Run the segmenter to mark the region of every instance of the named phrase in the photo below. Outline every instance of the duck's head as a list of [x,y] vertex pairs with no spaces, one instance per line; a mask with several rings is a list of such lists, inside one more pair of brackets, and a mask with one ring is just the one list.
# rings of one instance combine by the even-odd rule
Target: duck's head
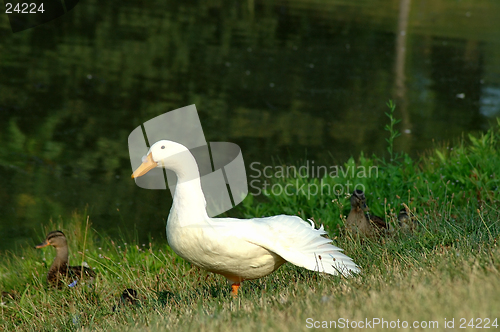
[[56,248],[56,249],[64,247],[67,247],[67,241],[65,236],[63,232],[59,231],[53,231],[49,233],[48,233],[43,243],[36,245],[35,248],[39,249],[50,245]]
[[184,161],[184,156],[188,156],[192,158],[192,156],[188,149],[184,146],[182,144],[167,140],[160,140],[153,144],[142,160],[142,164],[135,170],[131,176],[133,178],[140,177],[156,167],[161,167],[173,170],[175,171],[178,168],[182,168]]
[[350,200],[351,204],[351,208],[354,209],[360,207],[363,211],[367,212],[369,211],[369,207],[367,206],[366,201],[365,195],[363,191],[358,189],[353,192],[353,193]]
[[408,222],[410,219],[408,212],[404,206],[403,208],[401,208],[398,215],[398,219],[400,223]]

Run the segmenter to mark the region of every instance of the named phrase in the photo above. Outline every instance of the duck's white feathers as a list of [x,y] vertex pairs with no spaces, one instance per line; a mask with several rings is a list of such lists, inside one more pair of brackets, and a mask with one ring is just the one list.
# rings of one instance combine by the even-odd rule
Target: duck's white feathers
[[287,261],[295,265],[314,271],[324,272],[329,274],[336,275],[340,273],[346,277],[351,275],[351,272],[359,272],[359,269],[352,259],[342,253],[343,250],[331,244],[332,240],[321,236],[327,234],[323,227],[316,229],[312,221],[310,225],[299,217],[295,216],[280,215],[270,217],[250,219],[242,221],[229,218],[213,219],[215,224],[222,222],[229,226],[231,223],[235,229],[233,236],[245,241],[266,249],[278,255]]
[[[221,274],[231,281],[236,282],[259,278],[271,273],[287,261],[295,265],[314,271],[324,272],[333,275],[341,274],[347,277],[360,271],[358,267],[348,256],[343,254],[341,249],[331,244],[332,240],[323,237],[326,233],[322,225],[319,229],[295,216],[279,215],[271,217],[248,219],[222,218],[210,218],[204,222],[182,227],[175,227],[167,232],[170,246],[182,257],[209,271]],[[166,226],[174,225],[175,221]]]

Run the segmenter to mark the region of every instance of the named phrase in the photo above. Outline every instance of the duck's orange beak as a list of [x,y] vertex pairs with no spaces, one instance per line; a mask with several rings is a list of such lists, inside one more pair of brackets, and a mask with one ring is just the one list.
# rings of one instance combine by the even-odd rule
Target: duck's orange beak
[[44,242],[35,246],[36,249],[42,248],[50,245],[50,244],[46,239]]
[[149,153],[146,158],[140,166],[135,170],[131,176],[131,178],[136,178],[141,176],[145,174],[155,167],[157,167],[157,163],[154,161],[152,157],[152,153]]

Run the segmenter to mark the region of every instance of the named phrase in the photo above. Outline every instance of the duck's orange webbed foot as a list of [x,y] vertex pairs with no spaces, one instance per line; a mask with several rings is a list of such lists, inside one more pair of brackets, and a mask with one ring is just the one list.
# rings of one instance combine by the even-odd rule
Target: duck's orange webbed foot
[[233,297],[237,297],[239,286],[240,288],[240,283],[234,283],[236,284],[232,284],[231,287],[232,289],[231,294]]

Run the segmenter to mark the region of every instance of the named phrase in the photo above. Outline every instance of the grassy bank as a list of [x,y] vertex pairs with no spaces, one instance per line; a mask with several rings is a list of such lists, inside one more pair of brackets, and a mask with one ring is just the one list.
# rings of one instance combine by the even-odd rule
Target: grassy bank
[[[45,275],[55,253],[52,247],[41,250],[26,248],[14,254],[10,253],[0,258],[0,290],[12,292],[14,299],[4,296],[0,308],[0,330],[87,330],[98,331],[121,330],[230,331],[278,330],[287,331],[306,330],[310,326],[324,327],[322,320],[330,327],[341,328],[354,319],[359,329],[359,321],[382,330],[382,320],[403,328],[406,320],[410,326],[416,322],[422,327],[445,329],[444,324],[453,320],[455,328],[477,326],[500,325],[500,252],[498,245],[500,234],[499,186],[500,154],[500,122],[485,134],[467,137],[452,146],[439,146],[419,160],[393,153],[389,142],[391,160],[361,156],[342,165],[343,169],[356,169],[354,173],[329,174],[320,178],[271,176],[258,179],[260,184],[268,183],[265,200],[257,200],[250,194],[238,210],[246,217],[282,214],[297,214],[323,224],[338,245],[363,268],[363,273],[355,278],[345,279],[320,275],[288,264],[266,278],[244,283],[239,298],[232,299],[224,278],[204,272],[177,257],[167,246],[157,247],[154,238],[148,243],[138,243],[129,239],[112,239],[92,229],[86,215],[75,214],[72,220],[62,220],[46,225],[46,231],[60,229],[66,233],[70,247],[70,264],[77,265],[85,261],[99,274],[92,286],[80,285],[59,290],[46,286]],[[416,231],[409,233],[398,229],[391,235],[376,241],[358,241],[342,233],[342,226],[350,207],[346,188],[348,181],[353,185],[363,185],[372,211],[393,221],[402,203],[408,205],[416,219]],[[137,305],[119,305],[119,296],[126,287],[138,290],[140,300]],[[359,173],[360,167],[377,167],[377,175],[367,176]],[[281,187],[289,190],[276,195]],[[314,185],[320,190],[313,196]]]

